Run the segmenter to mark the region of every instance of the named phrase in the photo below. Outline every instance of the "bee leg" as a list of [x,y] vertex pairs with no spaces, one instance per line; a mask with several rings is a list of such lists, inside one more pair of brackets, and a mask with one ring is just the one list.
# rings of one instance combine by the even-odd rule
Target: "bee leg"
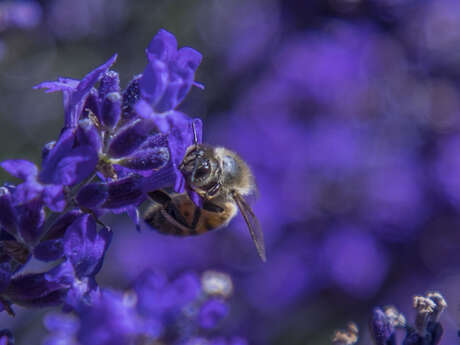
[[191,234],[195,234],[196,232],[196,227],[201,216],[201,209],[198,207],[196,207],[195,210],[192,222],[190,227],[191,233]]
[[161,190],[154,190],[156,191],[149,192],[148,195],[153,201],[158,203],[164,206],[170,203],[171,203],[172,200],[170,196],[165,192]]
[[210,212],[219,213],[224,212],[224,209],[221,207],[209,201],[204,201],[203,204],[203,209],[208,211]]
[[188,227],[187,223],[185,219],[179,211],[176,206],[173,202],[171,197],[165,192],[161,190],[157,190],[148,193],[148,195],[153,201],[158,203],[163,206],[163,208],[168,215],[169,215],[178,222],[187,227]]
[[218,182],[216,183],[212,186],[209,189],[206,194],[208,195],[206,196],[213,196],[220,190],[221,184]]

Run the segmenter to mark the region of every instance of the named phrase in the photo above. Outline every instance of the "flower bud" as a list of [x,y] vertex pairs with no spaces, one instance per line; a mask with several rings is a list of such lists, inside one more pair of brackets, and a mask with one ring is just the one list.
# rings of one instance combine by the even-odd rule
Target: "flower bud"
[[120,90],[120,81],[118,73],[112,70],[110,70],[105,73],[101,79],[100,84],[98,89],[99,93],[99,98],[104,99],[109,93],[116,92],[118,93]]
[[129,155],[133,152],[140,146],[141,146],[151,133],[156,126],[152,120],[146,119],[137,119],[119,130],[117,134],[113,137],[109,145],[108,152],[111,157],[116,158],[125,157]]
[[104,126],[108,128],[114,128],[118,122],[120,118],[121,114],[121,107],[122,99],[120,93],[116,92],[111,92],[105,96],[103,103],[101,115],[101,120]]
[[101,183],[94,183],[85,186],[80,190],[76,198],[77,201],[80,206],[92,209],[97,207],[106,201],[108,194],[108,185]]
[[121,161],[120,164],[131,169],[138,170],[158,170],[162,168],[169,162],[170,156],[169,151],[167,147],[158,147],[154,148],[139,150],[135,151],[135,153]]

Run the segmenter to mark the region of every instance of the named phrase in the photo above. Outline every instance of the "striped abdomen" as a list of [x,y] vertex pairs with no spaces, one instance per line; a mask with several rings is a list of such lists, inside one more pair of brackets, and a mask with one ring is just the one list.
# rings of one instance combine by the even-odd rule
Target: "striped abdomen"
[[227,202],[221,206],[223,210],[222,212],[213,212],[197,207],[188,196],[187,194],[170,195],[171,201],[168,205],[156,204],[152,205],[145,213],[144,218],[145,222],[160,233],[180,236],[197,235],[213,230],[226,225],[236,215],[237,211],[236,205],[232,202]]

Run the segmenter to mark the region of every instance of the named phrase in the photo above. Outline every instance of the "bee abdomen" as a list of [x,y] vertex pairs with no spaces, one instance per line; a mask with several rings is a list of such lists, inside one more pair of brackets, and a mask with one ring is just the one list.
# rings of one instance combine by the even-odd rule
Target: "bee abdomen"
[[163,234],[182,236],[198,235],[218,228],[227,224],[236,213],[236,207],[230,203],[226,204],[223,212],[211,212],[199,208],[184,194],[172,196],[172,205],[166,207],[162,205],[158,204],[153,205],[145,212],[144,217],[145,222],[155,230]]

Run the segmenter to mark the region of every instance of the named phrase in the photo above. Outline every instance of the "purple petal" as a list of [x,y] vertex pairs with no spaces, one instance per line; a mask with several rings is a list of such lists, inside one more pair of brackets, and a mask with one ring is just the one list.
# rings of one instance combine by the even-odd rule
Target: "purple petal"
[[140,231],[140,213],[137,207],[127,207],[127,209],[126,211],[128,215],[135,224],[136,226],[136,230],[139,231]]
[[92,148],[97,152],[100,152],[102,147],[102,140],[98,130],[91,119],[85,119],[79,121],[78,128],[76,132],[76,136],[79,146],[88,146]]
[[201,308],[199,315],[199,322],[201,327],[205,329],[212,329],[218,326],[219,323],[227,316],[229,312],[229,308],[227,304],[223,300],[217,299],[211,299],[206,301]]
[[42,161],[45,161],[49,154],[55,146],[56,145],[56,141],[52,141],[46,144],[45,144],[42,150]]
[[94,276],[100,268],[104,254],[110,242],[111,234],[108,234],[107,230],[101,230],[100,234],[96,230],[96,224],[92,216],[86,214],[78,218],[66,231],[63,242],[65,255],[70,261],[74,267],[78,277]]
[[[161,99],[155,104],[155,110],[160,113],[176,108],[186,96],[194,82],[194,76],[195,72],[202,60],[202,55],[192,48],[184,47],[178,51],[174,61],[169,64],[169,81],[166,89],[163,93]],[[141,89],[143,91],[142,86]]]
[[150,54],[155,58],[163,61],[167,61],[175,57],[177,49],[177,41],[173,34],[163,29],[161,29],[154,37],[149,44],[148,49],[147,47],[146,53]]
[[18,216],[19,227],[19,231],[24,241],[30,244],[34,243],[38,239],[41,234],[41,227],[44,221],[45,215],[42,202],[39,200],[32,200],[26,204],[18,206],[16,208]]
[[77,210],[73,210],[66,213],[58,218],[52,225],[46,234],[43,236],[42,241],[62,238],[66,230],[77,218],[81,216],[81,211]]
[[145,149],[163,147],[168,147],[168,134],[156,133],[154,134],[149,136],[140,147],[140,149]]
[[18,276],[13,279],[4,293],[10,300],[17,304],[25,306],[48,306],[57,305],[61,303],[74,279],[71,265],[65,262],[45,273],[35,273]]
[[88,208],[92,209],[98,207],[105,202],[108,196],[108,188],[107,184],[99,183],[94,183],[85,186],[80,190],[76,198],[79,205]]
[[154,121],[147,119],[137,119],[117,132],[119,133],[114,137],[110,143],[108,151],[111,157],[117,158],[126,156],[130,154],[140,146],[147,138],[156,127]]
[[112,92],[108,94],[104,99],[101,114],[101,120],[104,126],[108,128],[114,128],[117,124],[121,116],[122,97],[119,92]]
[[166,88],[162,94],[161,93],[161,98],[157,101],[155,101],[154,108],[155,113],[163,113],[173,109],[179,104],[179,93],[185,86],[183,81],[178,79],[179,80],[169,81]]
[[93,147],[87,146],[73,148],[75,142],[76,132],[74,128],[64,130],[55,146],[48,155],[42,166],[42,170],[40,174],[40,181],[50,184],[55,184],[72,185],[80,182],[91,174],[95,169],[98,159],[97,151]]
[[176,180],[176,170],[172,164],[168,164],[168,165],[158,171],[154,171],[151,175],[145,177],[140,181],[141,189],[144,193],[150,192],[151,191],[173,186]]
[[117,180],[108,184],[108,197],[106,201],[102,206],[103,208],[114,209],[125,207],[131,205],[137,205],[144,197],[143,182],[143,178],[138,175],[130,175],[128,176]]
[[175,303],[185,305],[196,300],[200,296],[201,292],[201,284],[199,276],[193,272],[186,272],[181,275],[172,282],[170,288],[168,292],[172,293],[175,297]]
[[122,160],[120,164],[131,169],[136,170],[157,170],[163,168],[169,162],[170,156],[168,147],[157,147],[153,148],[140,150],[135,151],[132,155]]
[[109,228],[105,227],[99,230],[98,234],[99,244],[104,246],[102,254],[102,256],[100,257],[98,262],[92,273],[92,276],[96,275],[100,270],[102,267],[105,254],[112,240],[113,234],[113,233]]
[[64,302],[63,311],[68,312],[75,310],[79,308],[83,305],[88,306],[93,306],[100,298],[100,290],[94,278],[90,277],[91,278],[84,278],[77,283],[79,284],[74,284],[72,288],[68,292],[65,298]]
[[192,48],[188,47],[184,47],[178,50],[176,59],[176,63],[175,67],[178,74],[185,78],[192,76],[199,66],[202,60],[202,56],[199,52]]
[[86,98],[82,111],[82,113],[80,119],[85,119],[89,118],[90,113],[95,114],[96,118],[100,120],[101,107],[101,103],[99,97],[98,91],[93,87],[90,91]]
[[13,194],[13,205],[21,205],[26,204],[34,200],[41,199],[42,194],[44,186],[39,183],[33,180],[28,181],[23,183],[17,186]]
[[38,174],[38,169],[36,165],[26,160],[16,159],[11,160],[7,160],[0,163],[0,166],[4,169],[10,174],[20,179],[25,180],[35,178]]
[[161,30],[153,39],[146,51],[147,56],[149,61],[139,81],[139,88],[143,99],[154,108],[157,113],[162,113],[174,109],[185,97],[194,82],[194,74],[200,63],[202,58],[201,54],[191,48],[182,48],[177,52],[177,42],[174,36],[165,30]]
[[110,70],[105,73],[101,79],[100,84],[98,89],[99,91],[99,96],[102,100],[103,99],[105,98],[107,94],[114,92],[119,93],[120,91],[120,81],[118,73],[114,71]]
[[157,60],[148,53],[149,62],[144,70],[142,76],[139,80],[139,86],[142,96],[149,104],[156,105],[158,101],[165,91],[168,85],[169,75],[168,64],[162,61]]
[[[142,99],[141,99],[133,105],[134,111],[136,114],[143,118],[150,118],[155,115],[152,106],[146,100]],[[160,131],[162,131],[161,128]]]
[[12,197],[9,190],[4,187],[0,187],[0,226],[12,235],[15,236],[17,232],[17,219],[16,213],[13,207],[12,202]]
[[78,311],[81,316],[82,314],[80,327],[76,338],[79,344],[94,345],[116,345],[135,344],[137,335],[143,332],[140,329],[142,322],[136,313],[134,306],[126,303],[123,293],[104,290],[98,300],[91,305],[87,305],[80,304]]
[[54,176],[56,181],[66,185],[73,185],[82,181],[94,172],[98,161],[98,153],[92,148],[85,146],[74,149],[67,157],[66,157],[60,161],[56,168]]
[[133,108],[140,98],[139,80],[143,75],[137,75],[131,81],[126,89],[123,94],[123,112],[122,114],[125,119],[129,119],[133,118],[136,114],[133,110]]
[[41,182],[48,183],[61,184],[53,181],[61,179],[55,175],[56,166],[62,158],[69,154],[72,149],[74,145],[75,139],[75,129],[65,129],[61,134],[58,141],[54,145],[47,155],[42,164],[42,168],[41,172],[39,176]]
[[174,168],[176,178],[174,186],[174,191],[177,193],[183,193],[185,189],[186,185],[186,182],[184,177],[181,173],[177,168]]
[[190,198],[197,207],[202,208],[203,204],[203,200],[202,199],[199,195],[199,194],[195,192],[195,191],[190,188],[186,188],[187,193]]
[[78,123],[79,117],[82,111],[88,94],[93,86],[97,83],[104,73],[110,68],[117,58],[117,54],[115,54],[105,63],[92,71],[85,76],[78,85],[76,91],[71,94],[68,106],[65,108],[66,119],[65,123],[66,127],[76,127]]
[[66,203],[63,186],[61,185],[47,184],[44,188],[42,197],[44,202],[52,212],[61,212],[65,209]]
[[49,240],[42,242],[34,248],[34,257],[41,261],[48,262],[57,260],[63,257],[64,253],[61,239],[56,239],[54,240]]
[[60,287],[70,287],[74,283],[75,277],[75,272],[74,268],[68,260],[63,262],[59,265],[48,271],[44,276],[47,282],[55,284]]
[[43,319],[43,323],[46,329],[51,332],[63,332],[66,334],[74,334],[78,330],[79,326],[79,322],[75,315],[70,314],[66,314],[55,312],[50,312],[45,315]]
[[170,128],[168,141],[173,162],[178,166],[182,161],[185,155],[185,153],[188,147],[194,144],[194,139],[193,124],[194,124],[199,144],[201,142],[202,134],[202,121],[199,119],[191,119],[185,114],[178,112],[170,112],[167,117]]
[[64,91],[73,91],[77,88],[79,81],[79,80],[72,79],[68,78],[58,78],[58,81],[48,82],[43,82],[33,87],[33,89],[45,89],[45,93],[50,93]]

